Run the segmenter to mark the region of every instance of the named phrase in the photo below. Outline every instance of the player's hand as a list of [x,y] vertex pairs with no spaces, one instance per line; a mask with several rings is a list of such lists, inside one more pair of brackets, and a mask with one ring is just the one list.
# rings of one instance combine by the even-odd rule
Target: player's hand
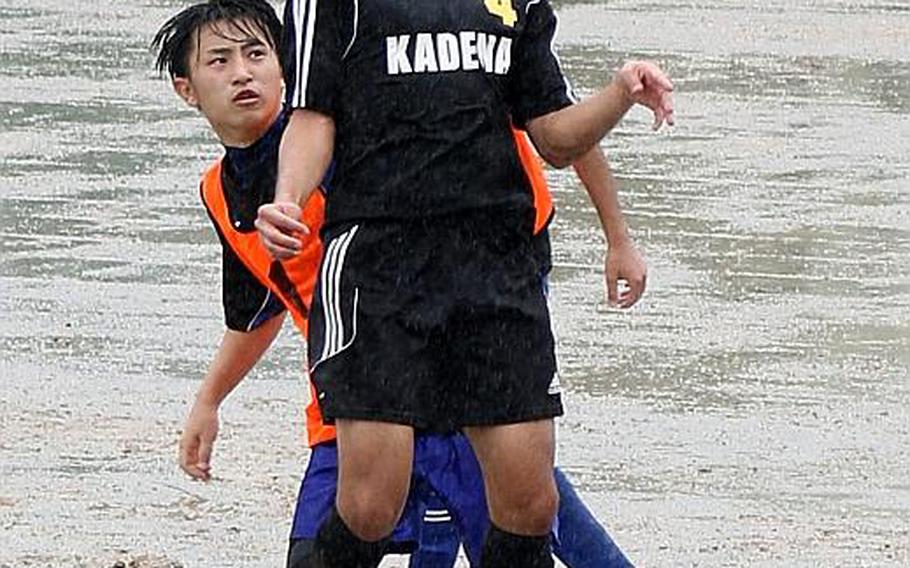
[[614,77],[613,82],[623,90],[631,103],[636,103],[647,107],[653,111],[655,118],[653,128],[657,131],[665,121],[670,127],[675,124],[673,102],[672,97],[673,85],[665,73],[654,63],[646,61],[631,61],[624,64]]
[[293,203],[270,203],[259,207],[255,226],[259,232],[260,238],[267,250],[275,259],[282,260],[288,259],[299,253],[302,248],[301,238],[310,233],[309,228],[301,222],[302,210],[299,206]]
[[[607,299],[610,306],[626,309],[632,307],[642,296],[646,287],[647,271],[645,260],[633,243],[629,241],[609,248],[605,261],[605,274],[607,290]],[[619,280],[624,280],[627,285],[620,290]]]
[[196,401],[186,420],[179,444],[179,463],[181,468],[193,478],[204,481],[209,481],[211,468],[210,463],[213,447],[219,428],[218,407]]

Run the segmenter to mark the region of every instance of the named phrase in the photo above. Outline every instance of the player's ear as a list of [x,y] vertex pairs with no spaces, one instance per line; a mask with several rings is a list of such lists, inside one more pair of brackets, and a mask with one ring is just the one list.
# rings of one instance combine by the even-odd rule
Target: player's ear
[[199,109],[197,93],[196,92],[190,80],[184,77],[175,77],[172,81],[172,85],[175,92],[181,98],[190,106]]

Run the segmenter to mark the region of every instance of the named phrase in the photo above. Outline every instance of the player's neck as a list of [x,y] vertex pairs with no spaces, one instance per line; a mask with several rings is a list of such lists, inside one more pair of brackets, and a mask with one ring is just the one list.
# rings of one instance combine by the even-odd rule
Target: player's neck
[[260,126],[240,129],[224,128],[215,127],[216,134],[225,147],[243,149],[254,145],[268,133],[281,116],[281,107],[270,121]]

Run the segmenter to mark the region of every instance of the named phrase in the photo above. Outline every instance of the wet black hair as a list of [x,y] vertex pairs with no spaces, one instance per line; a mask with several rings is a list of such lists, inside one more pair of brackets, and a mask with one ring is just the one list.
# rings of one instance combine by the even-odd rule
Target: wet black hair
[[[188,7],[168,20],[158,31],[151,44],[151,49],[158,52],[156,63],[157,70],[162,75],[166,70],[172,78],[178,77],[189,78],[191,42],[194,37],[199,49],[200,32],[205,26],[225,22],[247,36],[263,36],[271,48],[280,54],[277,43],[281,41],[282,25],[273,7],[265,0],[209,0]],[[215,30],[224,37],[224,30]]]

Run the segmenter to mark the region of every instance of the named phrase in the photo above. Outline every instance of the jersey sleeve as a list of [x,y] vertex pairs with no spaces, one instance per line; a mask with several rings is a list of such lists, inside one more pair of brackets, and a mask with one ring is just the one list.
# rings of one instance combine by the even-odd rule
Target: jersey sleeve
[[558,110],[574,103],[575,98],[569,83],[563,74],[553,45],[557,24],[557,18],[548,0],[528,4],[525,29],[513,47],[513,61],[510,70],[508,97],[514,125],[524,128],[529,120]]
[[226,327],[233,331],[250,332],[285,310],[284,303],[254,276],[230,246],[222,232],[205,199],[202,185],[200,185],[203,206],[211,222],[222,248],[222,302]]
[[333,117],[342,71],[342,62],[347,38],[351,37],[353,26],[346,15],[352,10],[345,9],[350,0],[288,0],[285,6],[284,19],[285,29],[282,45],[286,91],[286,106],[292,109],[302,108],[316,111]]
[[222,293],[225,321],[226,326],[231,330],[245,332],[252,331],[267,321],[283,312],[285,308],[279,299],[265,286],[260,283],[233,252],[229,247],[223,247],[223,288]]

